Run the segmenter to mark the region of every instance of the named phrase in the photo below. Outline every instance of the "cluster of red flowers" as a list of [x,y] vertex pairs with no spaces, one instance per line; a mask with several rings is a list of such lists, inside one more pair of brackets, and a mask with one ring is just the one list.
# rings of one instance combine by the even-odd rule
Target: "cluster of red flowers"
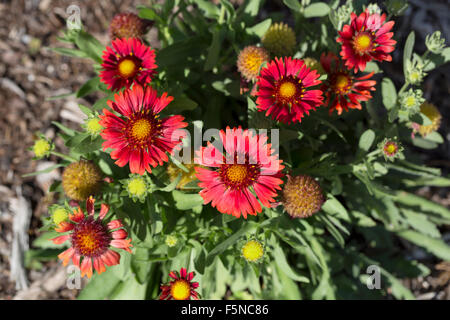
[[[344,26],[337,41],[342,44],[341,55],[342,61],[333,53],[323,54],[320,62],[328,77],[325,83],[319,80],[320,74],[306,66],[305,61],[288,57],[276,58],[264,67],[257,78],[256,107],[272,119],[286,123],[300,122],[304,116],[324,103],[329,104],[330,112],[361,108],[360,102],[369,100],[376,82],[371,79],[373,73],[356,77],[355,72],[363,71],[370,60],[390,61],[395,42],[390,31],[394,22],[385,22],[386,16],[366,11],[357,16],[352,12],[350,25]],[[174,99],[165,92],[161,96],[149,85],[156,74],[155,52],[137,37],[129,38],[116,38],[104,52],[100,79],[113,91],[119,91],[107,105],[112,110],[104,109],[99,122],[102,127],[103,150],[108,151],[119,167],[129,164],[131,173],[143,174],[168,161],[167,153],[172,152],[181,142],[183,135],[182,129],[188,125],[180,114],[161,118],[159,113]],[[283,182],[282,164],[265,135],[255,134],[248,130],[227,128],[219,133],[224,152],[210,143],[196,152],[195,162],[201,166],[195,168],[204,203],[209,203],[219,211],[237,217],[257,214],[274,203]],[[130,251],[131,241],[120,220],[114,220],[105,224],[104,219],[110,208],[102,203],[98,217],[94,219],[94,200],[91,196],[86,203],[87,217],[79,206],[67,221],[61,222],[56,230],[64,234],[52,240],[58,244],[70,240],[71,247],[59,255],[65,265],[71,259],[76,266],[81,265],[81,274],[91,277],[94,268],[99,273],[105,271],[105,264],[111,266],[119,263],[120,255],[109,247]],[[195,290],[199,283],[191,281],[195,275],[181,268],[180,274],[173,271],[168,275],[174,280],[162,287],[161,299],[180,299],[199,298]]]
[[[372,97],[370,91],[375,90],[375,81],[370,79],[374,73],[359,76],[355,75],[357,71],[365,71],[366,63],[372,60],[383,61],[392,61],[392,57],[388,54],[393,51],[396,41],[392,40],[393,33],[389,32],[394,25],[393,21],[385,22],[386,15],[370,14],[367,10],[358,16],[354,13],[351,14],[351,24],[344,26],[337,41],[342,44],[340,54],[343,61],[332,53],[322,54],[320,62],[328,77],[324,83],[318,79],[320,74],[306,66],[303,60],[289,57],[276,58],[260,71],[256,84],[258,88],[256,102],[258,109],[274,119],[285,123],[300,122],[303,116],[324,103],[322,94],[326,95],[325,105],[329,106],[330,114],[336,109],[339,114],[350,109],[361,109],[360,101],[367,101]],[[322,83],[318,91],[311,88]]]

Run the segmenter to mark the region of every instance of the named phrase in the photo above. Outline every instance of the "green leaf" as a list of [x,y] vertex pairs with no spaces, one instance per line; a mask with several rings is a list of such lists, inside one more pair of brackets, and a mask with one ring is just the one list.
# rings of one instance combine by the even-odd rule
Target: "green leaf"
[[138,16],[143,19],[146,19],[151,21],[155,21],[159,24],[163,24],[164,23],[160,16],[152,9],[150,8],[139,8],[139,11]]
[[226,31],[224,28],[219,28],[214,31],[213,36],[212,42],[209,48],[208,49],[208,55],[205,63],[204,70],[206,71],[211,70],[217,65],[222,47],[222,42],[223,42]]
[[299,1],[297,0],[283,0],[283,3],[288,7],[293,10],[297,12],[301,12],[302,8]]
[[98,90],[99,89],[100,79],[98,76],[95,76],[82,85],[82,87],[77,91],[76,96],[78,98],[84,97],[85,96],[89,94]]
[[438,147],[438,145],[437,143],[421,137],[416,136],[413,140],[412,138],[412,144],[417,147],[428,150],[434,149]]
[[48,173],[60,167],[62,167],[65,165],[61,164],[56,164],[51,166],[50,166],[47,168],[46,169],[35,172],[22,175],[22,177],[25,177],[36,176],[36,175]]
[[244,12],[248,14],[252,17],[256,16],[258,13],[260,8],[264,1],[265,0],[249,0],[245,8]]
[[272,19],[270,18],[267,19],[253,26],[246,29],[247,34],[256,36],[262,38],[267,31],[270,27],[272,23]]
[[328,15],[330,11],[330,8],[326,3],[322,2],[316,2],[318,3],[313,3],[307,7],[306,7],[304,11],[304,15],[306,18],[321,17]]
[[203,206],[203,199],[198,193],[192,194],[184,193],[180,191],[176,190],[172,190],[172,194],[175,201],[176,208],[180,210],[189,210],[199,206]]
[[79,49],[84,52],[87,56],[91,58],[95,61],[99,63],[103,62],[101,57],[104,49],[105,49],[103,45],[95,38],[91,35],[83,30],[81,30],[78,34],[77,39],[76,37],[75,42]]
[[90,58],[82,51],[77,49],[65,48],[48,48],[51,50],[58,53],[66,56],[82,58]]
[[149,251],[147,248],[137,247],[136,248],[134,253],[131,257],[131,270],[135,273],[137,281],[142,284],[143,284],[147,281],[149,274],[151,264],[149,262]]
[[375,133],[373,130],[369,129],[362,134],[359,140],[359,148],[367,152],[371,147],[375,139]]
[[90,116],[92,114],[92,110],[88,107],[81,104],[78,104],[78,105],[80,109],[85,115]]
[[411,227],[420,232],[426,235],[430,236],[434,238],[440,238],[441,235],[435,224],[429,221],[425,213],[417,212],[411,210],[405,209],[401,209],[402,212],[406,218],[407,222]]
[[75,130],[69,128],[65,126],[58,122],[54,121],[52,121],[52,125],[53,124],[61,130],[66,134],[70,136],[73,136],[75,134]]
[[279,291],[280,299],[295,300],[300,300],[301,298],[299,287],[291,278],[286,275],[277,264],[272,264],[274,265],[278,275],[280,282],[280,287]]
[[435,131],[425,136],[424,139],[426,139],[426,140],[440,144],[444,143],[444,139],[439,133]]
[[240,229],[226,239],[211,250],[207,256],[206,261],[206,266],[209,266],[213,261],[215,257],[223,252],[228,249],[231,245],[235,244],[238,240],[248,232],[249,233],[257,227],[254,223],[247,222],[247,223],[243,225]]
[[332,195],[328,193],[328,198],[326,202],[323,204],[322,209],[325,212],[331,215],[337,215],[337,217],[349,222],[350,218],[348,213],[344,206]]
[[383,103],[387,110],[391,110],[396,104],[397,98],[397,94],[396,89],[391,79],[386,77],[382,79],[381,87],[382,93],[382,99]]
[[193,110],[198,106],[197,102],[194,101],[189,98],[185,95],[182,95],[182,96],[174,98],[174,100],[168,105],[168,109],[174,113],[178,113],[187,110]]
[[447,261],[450,260],[450,246],[440,239],[435,239],[428,236],[415,231],[409,230],[404,230],[406,231],[396,232],[399,236],[415,244],[416,245],[425,249],[437,257]]
[[286,257],[283,251],[280,247],[281,246],[276,245],[273,250],[272,252],[275,262],[279,268],[283,271],[286,276],[295,281],[301,282],[308,283],[310,282],[308,278],[304,276],[298,275],[290,266],[286,259]]
[[81,143],[73,148],[74,153],[75,152],[82,153],[88,153],[96,151],[101,149],[102,144],[104,140],[101,136],[97,136],[93,141],[90,136],[87,136]]
[[415,35],[414,31],[411,31],[407,38],[404,49],[403,61],[403,65],[404,75],[406,76],[407,73],[406,70],[407,61],[410,61],[412,56],[414,44],[415,42]]
[[78,296],[77,299],[82,300],[101,300],[107,298],[120,282],[119,278],[115,276],[112,268],[107,268],[105,272],[101,274],[95,274]]
[[445,207],[416,195],[401,191],[403,192],[397,192],[396,197],[394,200],[399,203],[403,204],[409,207],[418,206],[421,211],[425,211],[430,212],[437,214],[446,219],[450,219],[450,210]]
[[137,281],[135,277],[131,277],[122,282],[116,287],[111,295],[111,300],[144,300],[148,283],[141,284]]

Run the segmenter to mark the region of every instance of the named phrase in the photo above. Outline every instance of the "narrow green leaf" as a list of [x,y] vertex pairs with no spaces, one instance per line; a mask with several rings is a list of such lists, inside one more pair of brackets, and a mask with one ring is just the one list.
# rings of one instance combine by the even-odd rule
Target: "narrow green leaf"
[[326,3],[322,2],[316,2],[318,3],[313,3],[304,9],[304,16],[307,18],[322,17],[328,15],[330,11],[330,8]]

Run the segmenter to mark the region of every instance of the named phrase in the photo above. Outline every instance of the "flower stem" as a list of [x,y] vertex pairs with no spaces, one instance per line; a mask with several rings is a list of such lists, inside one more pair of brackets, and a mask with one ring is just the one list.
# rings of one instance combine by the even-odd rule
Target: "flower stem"
[[409,85],[410,84],[406,81],[404,85],[403,85],[398,93],[398,96],[400,96],[406,89]]
[[63,154],[59,152],[55,151],[51,151],[51,155],[52,154],[65,160],[67,160],[71,162],[76,162],[79,160],[71,156]]

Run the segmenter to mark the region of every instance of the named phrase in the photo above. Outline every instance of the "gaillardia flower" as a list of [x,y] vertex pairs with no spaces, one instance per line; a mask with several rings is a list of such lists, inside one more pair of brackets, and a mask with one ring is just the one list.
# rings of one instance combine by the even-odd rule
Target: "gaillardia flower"
[[272,24],[263,37],[262,42],[263,46],[276,56],[276,57],[289,56],[293,54],[296,44],[296,37],[293,29],[284,23],[276,23]]
[[85,274],[89,279],[93,275],[93,266],[99,274],[106,270],[105,265],[110,266],[119,264],[120,260],[120,254],[115,251],[110,249],[110,246],[131,252],[131,239],[126,239],[129,235],[123,228],[123,223],[119,220],[114,220],[106,224],[104,219],[109,209],[108,205],[102,204],[97,218],[94,217],[94,199],[91,197],[86,201],[87,217],[80,207],[76,208],[69,216],[69,221],[61,222],[56,231],[65,234],[52,239],[55,244],[61,244],[68,240],[71,242],[71,247],[57,256],[63,261],[65,267],[71,259],[75,266],[80,267],[82,278]]
[[345,61],[345,65],[350,69],[354,68],[355,74],[358,70],[364,71],[367,62],[372,60],[383,61],[391,61],[392,59],[389,53],[393,51],[396,41],[392,40],[393,32],[389,32],[394,25],[394,21],[385,22],[386,17],[385,13],[380,16],[378,13],[370,14],[367,10],[358,16],[354,13],[351,13],[351,20],[350,25],[344,25],[343,30],[338,32],[340,36],[337,40],[342,46],[340,54]]
[[86,200],[89,196],[97,194],[100,190],[103,182],[103,175],[101,169],[92,161],[81,160],[70,164],[64,169],[62,176],[62,184],[64,191],[69,198],[79,201],[82,200]]
[[110,38],[113,40],[117,38],[139,38],[143,37],[145,33],[148,26],[148,23],[144,20],[140,18],[134,13],[119,13],[114,16],[112,20],[109,28]]
[[374,91],[375,87],[376,81],[370,79],[374,73],[373,72],[360,77],[356,77],[346,69],[341,66],[339,59],[331,52],[326,55],[322,54],[321,59],[321,63],[328,75],[327,80],[322,84],[321,89],[324,92],[326,99],[325,105],[329,105],[329,109],[330,115],[335,109],[340,116],[343,110],[348,111],[348,109],[361,109],[361,105],[360,101],[366,101],[372,98],[370,91]]
[[385,138],[378,146],[378,147],[382,152],[385,159],[385,160],[394,161],[395,158],[398,158],[402,156],[403,147],[402,146],[397,140],[397,138]]
[[194,277],[194,271],[188,274],[186,268],[181,268],[180,272],[174,271],[170,271],[169,275],[173,280],[168,283],[160,286],[162,292],[159,299],[162,300],[190,300],[191,297],[196,300],[198,300],[199,296],[195,289],[199,287],[199,282],[193,282],[192,280]]
[[322,190],[318,182],[313,178],[307,175],[299,175],[294,177],[288,176],[288,180],[283,189],[282,194],[282,202],[285,209],[292,218],[304,218],[309,217],[318,212],[321,208],[325,200]]
[[263,257],[264,253],[264,247],[259,241],[255,240],[249,240],[242,246],[241,250],[241,254],[247,261],[252,262],[258,262]]
[[442,116],[437,107],[430,103],[426,102],[420,106],[420,112],[428,118],[431,122],[431,124],[425,125],[419,125],[418,132],[424,137],[433,132],[438,130],[441,124]]
[[267,136],[254,134],[251,131],[227,127],[226,131],[220,130],[220,140],[225,150],[220,150],[210,143],[196,152],[195,162],[211,169],[199,167],[195,168],[197,177],[201,181],[198,185],[202,188],[200,192],[205,204],[209,203],[221,213],[230,214],[238,218],[242,215],[246,220],[247,214],[254,215],[261,212],[262,208],[256,197],[264,206],[269,207],[274,200],[280,187],[283,182],[280,178],[282,175],[281,171],[284,167],[272,148],[271,144],[267,144]]
[[145,171],[151,172],[150,166],[156,167],[169,159],[166,152],[171,152],[181,141],[183,134],[180,129],[186,127],[187,123],[183,122],[184,118],[180,115],[171,116],[160,119],[159,114],[174,98],[164,93],[161,97],[157,97],[157,91],[148,85],[144,90],[140,85],[135,85],[132,89],[128,89],[115,95],[113,101],[108,101],[108,106],[120,115],[120,117],[107,110],[103,110],[104,115],[100,115],[100,123],[104,128],[100,135],[104,138],[103,149],[112,148],[111,159],[117,159],[116,164],[121,167],[129,163],[131,173],[144,174]]
[[134,83],[144,85],[150,82],[156,72],[155,55],[154,50],[144,44],[139,40],[135,38],[125,39],[126,38],[118,39],[112,41],[112,47],[106,47],[102,57],[103,61],[100,76],[101,81],[107,85],[109,90],[118,91],[124,87],[128,88]]
[[272,119],[286,123],[296,122],[300,122],[305,113],[309,115],[309,110],[314,109],[322,104],[323,98],[321,90],[311,90],[310,87],[315,86],[321,83],[318,79],[320,75],[314,70],[309,69],[302,60],[286,57],[282,58],[276,58],[263,68],[257,82],[258,90],[256,103],[259,111],[265,111],[266,116],[271,115]]
[[259,74],[260,69],[264,62],[268,62],[269,58],[269,54],[264,48],[253,46],[247,46],[240,52],[238,58],[237,62],[237,66],[239,71],[248,81],[255,80]]

